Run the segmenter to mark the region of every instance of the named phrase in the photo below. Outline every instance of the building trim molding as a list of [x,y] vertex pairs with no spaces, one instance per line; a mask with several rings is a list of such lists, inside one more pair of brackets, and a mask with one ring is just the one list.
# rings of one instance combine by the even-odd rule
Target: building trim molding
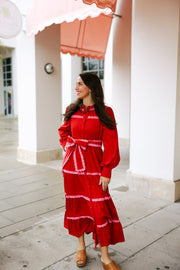
[[179,200],[180,200],[180,179],[176,181],[173,181],[155,178],[151,177],[147,177],[142,175],[138,175],[129,170],[127,170],[127,178],[128,182],[129,190],[137,192],[142,193],[151,197],[154,197],[175,202]]
[[62,159],[63,154],[61,149],[50,149],[38,151],[34,151],[20,148],[18,146],[17,151],[17,160],[24,163],[33,164],[42,163],[47,162],[53,160],[57,160]]

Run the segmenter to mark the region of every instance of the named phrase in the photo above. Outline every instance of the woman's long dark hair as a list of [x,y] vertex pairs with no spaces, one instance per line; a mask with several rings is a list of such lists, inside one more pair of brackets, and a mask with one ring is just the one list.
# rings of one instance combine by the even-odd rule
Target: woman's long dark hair
[[[114,129],[116,124],[115,123],[111,116],[109,116],[106,112],[106,107],[104,103],[104,95],[100,79],[99,78],[96,74],[88,72],[84,73],[79,74],[85,85],[90,89],[91,89],[91,96],[94,103],[95,103],[94,106],[96,113],[98,116],[102,124],[109,128],[110,129]],[[81,99],[77,99],[75,103],[69,104],[67,112],[63,115],[65,116],[65,120],[68,121],[71,117],[71,115],[75,113],[81,106],[83,102],[83,100]]]

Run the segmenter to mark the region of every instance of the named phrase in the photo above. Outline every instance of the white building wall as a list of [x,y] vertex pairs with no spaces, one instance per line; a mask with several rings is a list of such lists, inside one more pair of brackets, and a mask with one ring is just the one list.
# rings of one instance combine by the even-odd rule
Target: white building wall
[[81,57],[76,56],[72,56],[69,54],[63,54],[61,53],[61,74],[62,82],[61,80],[62,90],[62,114],[64,113],[66,109],[69,104],[76,100],[76,93],[75,91],[76,81],[79,73],[81,73]]
[[113,90],[112,101],[114,105],[116,110],[117,116],[118,129],[120,138],[128,140],[129,138],[130,104],[130,98],[131,76],[131,0],[127,0],[125,1],[118,1],[117,6],[116,13],[122,15],[122,18],[115,17],[114,19],[116,23],[114,31],[113,50],[113,70],[112,68],[113,76]]
[[[58,129],[60,124],[61,110],[61,90],[60,67],[60,29],[59,25],[53,25],[36,34],[35,41],[35,48],[36,70],[36,118],[37,140],[37,146],[36,150],[39,151],[51,149],[55,149],[59,148],[59,140]],[[47,74],[44,69],[44,65],[47,63],[51,63],[54,68],[54,72],[51,74]]]
[[[30,38],[25,35],[27,34],[21,33],[18,40],[16,51],[16,60],[17,58],[16,68],[18,96],[18,115],[19,113],[18,122],[19,133],[18,140],[18,144],[19,148],[28,150],[32,151],[36,151],[37,147],[36,134],[37,134],[36,125],[36,91],[35,72],[36,74],[35,65],[35,38],[34,36]],[[22,48],[26,48],[26,50],[22,50]]]
[[62,95],[61,103],[62,107],[62,114],[65,112],[66,108],[71,102],[72,97],[71,90],[72,92],[71,85],[71,80],[72,76],[71,67],[71,56],[68,54],[62,54],[61,52],[61,75],[62,81],[61,79]]
[[113,34],[114,24],[114,20],[112,20],[112,23],[110,32],[107,47],[104,62],[104,86],[103,88],[104,92],[105,104],[108,105],[112,106],[112,101],[113,83],[113,71],[112,73],[113,67]]
[[180,15],[179,17],[179,39],[178,54],[178,58],[177,81],[176,101],[176,111],[175,128],[175,138],[174,149],[175,153],[174,158],[174,180],[179,180],[180,178]]
[[[23,40],[24,44],[28,50],[22,52],[18,57],[19,61],[18,62],[19,65],[18,76],[23,76],[23,81],[18,80],[19,84],[19,135],[18,158],[19,160],[32,163],[43,162],[54,159],[58,159],[60,157],[60,153],[58,129],[60,125],[61,111],[61,93],[60,70],[60,55],[59,51],[60,39],[60,29],[59,25],[53,25],[29,39],[26,35]],[[54,73],[50,75],[45,72],[44,68],[45,64],[51,62],[54,67]],[[23,62],[26,61],[27,69],[23,69]]]
[[110,105],[113,109],[115,113],[116,119],[118,126],[118,132],[120,139],[120,144],[124,146],[129,144],[129,136],[130,98],[131,76],[131,0],[121,1],[117,1],[116,14],[122,15],[122,18],[116,17],[113,18],[112,25],[105,57],[105,78],[104,82],[105,92],[105,97],[106,103]]
[[[60,28],[58,24],[48,28],[36,36],[28,37],[26,32],[27,22],[27,18],[30,12],[34,0],[22,1],[24,0],[16,0],[15,3],[19,8],[23,17],[23,25],[22,30],[15,39],[11,39],[16,43],[14,45],[15,49],[13,54],[14,72],[14,83],[16,90],[16,98],[18,95],[18,105],[16,104],[16,109],[18,106],[18,122],[19,126],[18,147],[18,160],[33,163],[46,161],[59,158],[60,154],[59,139],[58,132],[57,130],[60,124],[61,103],[60,80],[60,39]],[[44,64],[51,61],[56,71],[51,75],[47,75],[44,70]],[[10,46],[10,40],[4,45]]]
[[72,94],[72,101],[75,101],[77,99],[76,90],[75,92],[76,83],[78,75],[82,72],[82,58],[77,56],[73,56],[71,57],[72,71],[73,71],[72,74],[71,84]]
[[132,65],[131,110],[131,125],[130,148],[130,170],[137,174],[174,181],[174,149],[175,127],[176,91],[177,71],[178,38],[179,24],[179,0],[151,0],[147,1],[141,0],[133,0],[133,17],[132,40]]

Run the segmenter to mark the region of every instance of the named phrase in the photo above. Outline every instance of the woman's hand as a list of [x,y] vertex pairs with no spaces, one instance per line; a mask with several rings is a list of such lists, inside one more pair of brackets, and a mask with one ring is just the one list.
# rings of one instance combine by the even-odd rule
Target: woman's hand
[[101,176],[100,178],[99,185],[102,185],[103,192],[104,190],[106,192],[108,185],[110,182],[110,178],[108,178]]
[[67,143],[64,148],[65,153],[66,151],[69,146]]

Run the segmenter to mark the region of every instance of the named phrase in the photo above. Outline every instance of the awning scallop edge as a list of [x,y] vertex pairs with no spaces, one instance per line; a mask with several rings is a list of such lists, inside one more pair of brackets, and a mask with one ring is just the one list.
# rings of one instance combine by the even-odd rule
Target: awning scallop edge
[[90,4],[89,5],[93,4],[93,3],[97,5],[97,7],[98,7],[102,9],[109,8],[114,12],[115,12],[116,4],[117,0],[84,0],[82,1],[86,4]]

